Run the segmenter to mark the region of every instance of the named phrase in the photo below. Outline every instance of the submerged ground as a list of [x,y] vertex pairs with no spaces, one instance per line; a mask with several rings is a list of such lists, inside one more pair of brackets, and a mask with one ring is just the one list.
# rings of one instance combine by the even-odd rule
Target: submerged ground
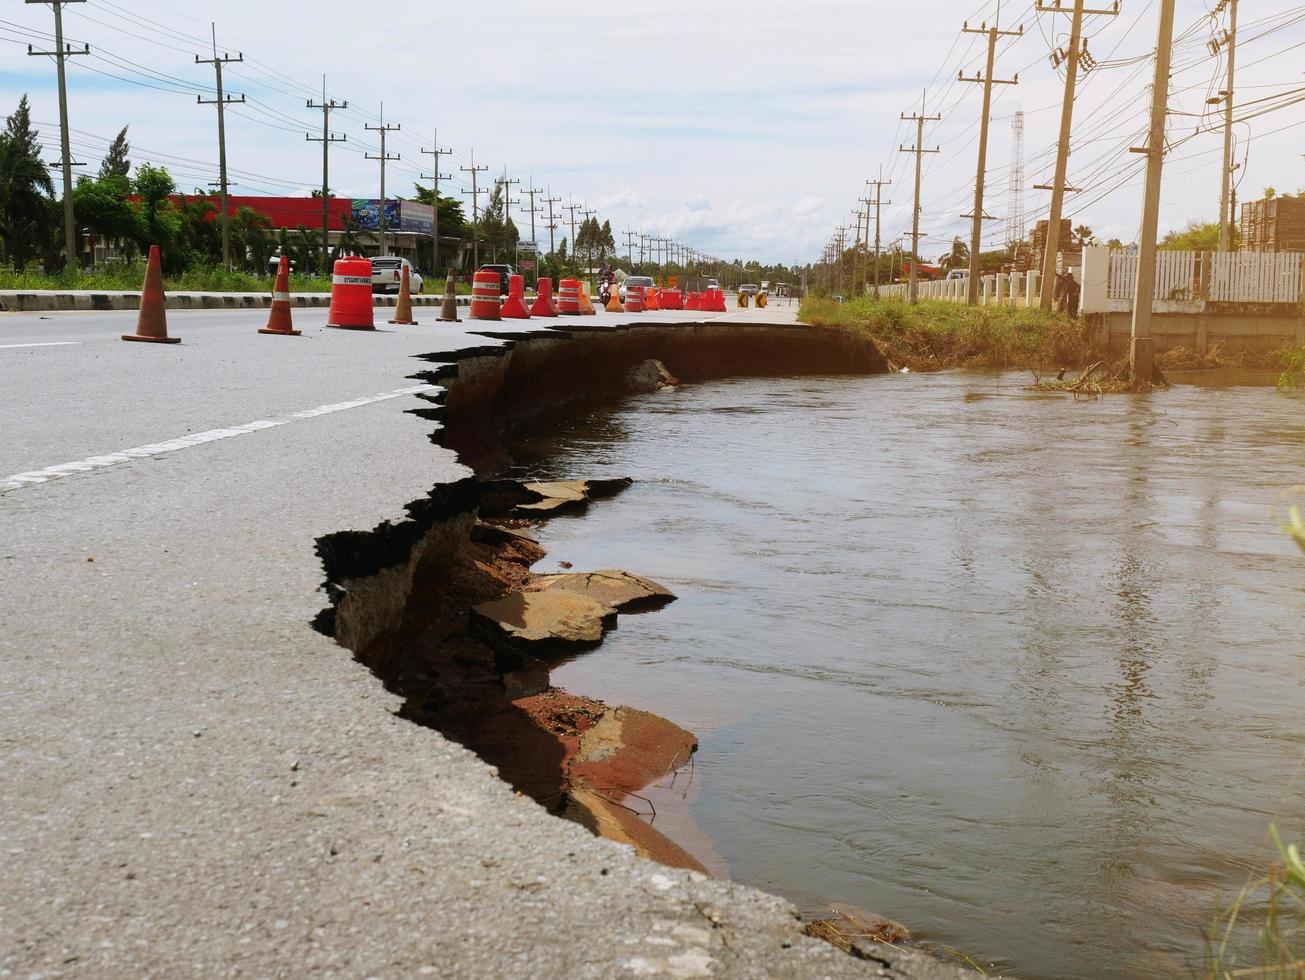
[[1288,783],[1305,747],[1299,622],[1305,610],[1305,565],[1273,513],[1288,487],[1305,479],[1305,431],[1298,397],[1259,387],[1177,385],[1171,392],[1086,402],[1026,392],[1028,376],[956,372],[925,376],[721,381],[638,398],[516,447],[523,472],[633,475],[634,487],[578,520],[555,519],[541,534],[551,556],[591,568],[621,562],[672,586],[681,600],[651,616],[627,617],[602,646],[553,675],[565,688],[654,710],[697,733],[701,742],[692,781],[675,785],[691,824],[658,824],[740,880],[781,891],[812,914],[839,900],[900,918],[920,934],[1026,976],[1171,976],[1200,961],[1201,932],[1258,858],[1274,810],[1285,833],[1300,835],[1305,807]]

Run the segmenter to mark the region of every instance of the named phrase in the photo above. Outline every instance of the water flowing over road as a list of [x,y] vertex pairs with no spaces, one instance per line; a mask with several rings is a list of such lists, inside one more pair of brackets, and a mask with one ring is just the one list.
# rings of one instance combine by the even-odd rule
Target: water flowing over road
[[786,894],[811,915],[838,900],[896,917],[927,938],[1027,976],[1169,976],[1199,962],[1202,928],[1243,882],[1272,818],[1298,838],[1305,829],[1305,803],[1290,783],[1304,750],[1305,559],[1278,527],[1289,487],[1305,482],[1303,399],[1261,387],[1188,383],[1169,392],[1085,402],[1026,392],[1027,376],[955,372],[933,375],[746,380],[690,386],[577,418],[515,448],[523,473],[635,477],[635,487],[577,520],[555,520],[541,533],[551,557],[584,568],[623,567],[667,583],[682,600],[652,615],[625,617],[603,646],[555,672],[554,682],[568,689],[657,711],[702,737],[686,810],[734,878]]

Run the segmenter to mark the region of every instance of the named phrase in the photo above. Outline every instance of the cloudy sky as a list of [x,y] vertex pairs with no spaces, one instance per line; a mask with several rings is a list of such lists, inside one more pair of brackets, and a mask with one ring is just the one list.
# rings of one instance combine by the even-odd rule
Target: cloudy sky
[[[942,252],[954,234],[964,233],[974,182],[981,86],[955,81],[982,69],[985,39],[960,30],[997,17],[996,3],[805,0],[803,4],[667,0],[642,13],[620,4],[497,2],[478,14],[468,5],[394,0],[380,6],[229,1],[213,7],[219,51],[246,56],[225,70],[228,90],[249,99],[227,115],[228,161],[237,194],[306,194],[321,181],[321,147],[304,139],[320,132],[321,114],[304,106],[326,83],[328,96],[350,102],[331,122],[348,140],[332,149],[332,189],[343,196],[377,195],[376,135],[363,129],[383,117],[403,127],[389,139],[388,195],[410,194],[413,181],[431,169],[433,138],[455,153],[440,159],[456,190],[471,185],[463,168],[474,162],[595,210],[618,231],[640,228],[723,256],[810,262],[838,224],[850,223],[867,177],[890,177],[882,223],[886,242],[910,227],[911,158],[898,150],[915,136],[899,114],[920,109],[944,119],[925,128],[925,146],[942,150],[925,158],[922,253]],[[69,102],[75,157],[94,168],[117,129],[129,124],[134,160],[166,164],[186,190],[216,178],[216,110],[196,104],[196,94],[212,96],[213,70],[193,57],[211,57],[209,21],[195,4],[157,0],[90,0],[65,8],[65,37],[93,51],[69,62]],[[1090,51],[1098,66],[1082,82],[1076,114],[1069,211],[1103,238],[1136,236],[1142,157],[1127,152],[1145,130],[1158,0],[1123,0],[1119,17],[1089,17]],[[1305,85],[1305,5],[1243,4],[1237,83],[1242,114],[1271,109],[1237,126],[1242,197],[1305,186],[1305,101],[1279,108],[1275,97]],[[1025,32],[1000,46],[996,74],[1021,83],[997,88],[989,156],[988,238],[1005,239],[1014,113],[1025,112],[1025,213],[1030,222],[1045,211],[1048,195],[1031,187],[1049,180],[1063,84],[1047,55],[1066,40],[1069,18],[1007,1],[999,25]],[[1205,102],[1221,86],[1222,63],[1205,46],[1226,15],[1210,18],[1211,0],[1180,0],[1162,228],[1217,215],[1221,140]],[[26,91],[54,161],[57,157],[58,112],[53,61],[26,56],[27,43],[49,48],[53,17],[48,5],[10,3],[0,19],[0,109],[7,113]]]

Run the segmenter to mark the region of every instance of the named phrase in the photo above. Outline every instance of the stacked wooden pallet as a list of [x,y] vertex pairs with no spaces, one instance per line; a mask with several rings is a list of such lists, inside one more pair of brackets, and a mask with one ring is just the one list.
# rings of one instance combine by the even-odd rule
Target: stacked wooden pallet
[[1240,226],[1242,250],[1269,252],[1305,251],[1305,198],[1296,196],[1270,198],[1249,202],[1242,205]]

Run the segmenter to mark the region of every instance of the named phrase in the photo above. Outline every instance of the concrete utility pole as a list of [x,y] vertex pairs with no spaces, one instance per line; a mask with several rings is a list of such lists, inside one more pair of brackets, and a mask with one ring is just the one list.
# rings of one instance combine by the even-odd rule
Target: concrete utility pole
[[71,158],[65,67],[65,59],[70,56],[89,54],[89,46],[85,45],[82,50],[74,50],[63,41],[62,6],[68,3],[80,3],[86,0],[25,0],[27,4],[48,2],[54,11],[55,33],[55,51],[36,51],[29,43],[28,56],[51,56],[56,60],[61,138],[61,158],[58,164],[62,172],[65,251],[65,259],[68,264],[77,264],[73,190],[71,168],[82,165]]
[[1229,26],[1223,37],[1214,39],[1210,46],[1213,53],[1217,54],[1221,47],[1227,47],[1227,68],[1225,89],[1214,102],[1224,101],[1224,144],[1220,199],[1219,237],[1218,250],[1222,252],[1232,250],[1232,229],[1235,225],[1236,217],[1230,210],[1232,187],[1232,177],[1236,167],[1233,160],[1233,128],[1234,82],[1237,12],[1238,0],[1220,0],[1214,11],[1215,15],[1227,7],[1229,11]]
[[515,178],[509,179],[507,168],[505,164],[501,180],[504,190],[505,208],[504,213],[505,223],[511,220],[510,209],[510,204],[520,204],[520,199],[511,199],[511,185],[520,185],[520,180]]
[[1175,0],[1161,0],[1148,143],[1146,147],[1129,149],[1147,155],[1147,161],[1130,345],[1130,375],[1134,384],[1150,382],[1154,367],[1154,349],[1151,334],[1152,309],[1155,283],[1158,219],[1165,140],[1165,129],[1171,60]]
[[378,255],[386,255],[386,232],[387,228],[385,183],[386,167],[387,161],[401,159],[401,154],[388,155],[386,151],[386,137],[389,132],[402,130],[400,124],[388,125],[384,123],[383,101],[380,106],[380,125],[375,127],[365,123],[365,130],[378,132],[380,136],[380,155],[376,156],[365,153],[365,159],[375,159],[380,161],[380,174],[379,247]]
[[[587,244],[586,255],[586,275],[588,272],[588,267],[592,265],[592,242]],[[580,212],[586,222],[597,213],[595,210],[585,209]]]
[[[471,167],[461,167],[460,170],[471,174],[472,186],[470,193],[473,200],[473,265],[475,270],[479,270],[480,266],[479,257],[479,241],[480,237],[478,199],[479,192],[478,181],[478,175],[483,172],[487,172],[488,167],[484,165],[477,167],[474,162],[474,149],[471,149]],[[460,193],[467,194],[466,189]]]
[[315,137],[306,133],[306,140],[322,143],[323,159],[322,196],[322,271],[324,276],[330,272],[329,249],[329,147],[331,143],[345,141],[348,136],[332,134],[329,127],[330,112],[335,109],[348,109],[348,100],[338,103],[333,99],[328,100],[326,96],[326,78],[323,74],[322,85],[323,94],[321,104],[308,99],[305,106],[310,109],[321,109],[323,117],[322,137]]
[[433,181],[433,199],[434,203],[432,235],[433,239],[432,272],[437,276],[439,272],[439,202],[440,198],[439,189],[441,180],[452,180],[451,174],[441,174],[440,169],[440,156],[452,154],[451,148],[441,148],[438,144],[438,130],[434,134],[433,149],[429,150],[419,148],[420,153],[433,156],[434,160],[433,175],[422,175],[421,179],[429,179]]
[[[1082,23],[1085,15],[1117,15],[1119,7],[1117,0],[1111,9],[1085,9],[1084,0],[1073,0],[1073,10],[1068,12],[1062,5],[1062,0],[1055,0],[1054,4],[1036,3],[1038,12],[1071,13],[1071,32],[1068,47],[1063,56],[1063,62],[1067,67],[1054,181],[1050,188],[1052,196],[1041,268],[1041,309],[1050,311],[1053,303],[1057,256],[1060,245],[1059,238],[1063,209],[1073,110],[1078,69],[1084,43],[1082,39]],[[1059,66],[1062,57],[1058,51],[1052,54],[1053,65]],[[1038,185],[1035,189],[1049,189],[1044,185]]]
[[[856,219],[856,227],[855,246],[856,254],[853,269],[853,284],[855,286],[859,271],[861,284],[858,295],[864,295],[865,278],[865,255],[868,250],[868,228],[869,208],[867,199],[858,198],[858,205],[868,205],[863,208],[859,207],[852,212]],[[866,249],[863,250],[861,233],[863,218],[866,223]]]
[[891,201],[882,201],[882,188],[891,184],[891,180],[883,181],[881,167],[879,180],[866,180],[866,186],[875,186],[875,199],[871,202],[867,202],[868,205],[872,204],[875,209],[875,222],[874,257],[875,255],[873,296],[877,301],[880,297],[880,245],[881,211],[882,206],[886,204],[891,205]]
[[216,88],[216,98],[209,101],[197,95],[197,104],[215,104],[217,108],[219,147],[219,174],[222,250],[224,267],[231,268],[228,195],[229,185],[227,171],[225,139],[224,110],[226,104],[235,103],[243,104],[246,100],[243,94],[236,98],[224,95],[222,77],[223,64],[243,62],[243,55],[239,53],[234,59],[225,53],[219,58],[217,54],[215,31],[215,24],[211,23],[213,54],[212,59],[202,59],[196,54],[195,64],[212,64],[215,70]]
[[[512,206],[517,205],[521,203],[521,199],[511,197],[510,184],[520,184],[519,179],[513,179],[509,180],[507,176],[507,170],[505,165],[504,174],[502,180],[504,196],[504,208],[505,230],[507,225],[511,220],[510,210]],[[517,247],[514,256],[514,266],[519,265],[519,247]]]
[[584,205],[577,205],[573,201],[563,206],[563,210],[569,211],[571,254],[572,266],[575,267],[576,240],[575,217],[576,212],[581,209]]
[[637,234],[632,230],[627,229],[624,233],[627,240],[627,257],[628,263],[632,268],[634,265],[633,252],[634,240]]
[[549,223],[548,228],[550,232],[550,256],[556,252],[555,238],[554,234],[558,227],[556,223],[556,217],[553,206],[561,201],[561,198],[551,197],[551,187],[547,192],[550,196],[543,199],[544,203],[548,205],[548,211]]
[[536,236],[536,214],[542,213],[543,209],[536,206],[535,196],[546,192],[540,189],[533,188],[533,175],[528,182],[530,186],[525,190],[530,200],[531,243],[534,250],[535,262],[534,278],[536,287],[539,279],[539,257],[540,253],[538,240]]
[[986,216],[983,209],[992,90],[993,84],[1012,85],[1018,84],[1018,74],[1011,80],[997,79],[993,77],[997,39],[1004,36],[1019,37],[1023,35],[1022,24],[1017,31],[1001,31],[996,24],[989,28],[985,23],[978,29],[971,29],[964,21],[963,33],[987,35],[988,43],[986,70],[984,76],[965,77],[963,72],[958,72],[958,81],[979,83],[983,84],[983,97],[973,211],[971,217],[972,221],[967,289],[967,301],[970,306],[977,306],[979,298],[980,259],[982,239],[982,223]]
[[925,153],[940,153],[939,147],[929,150],[923,149],[923,125],[929,121],[940,121],[942,117],[938,115],[923,115],[927,93],[922,95],[922,111],[911,115],[901,114],[901,119],[915,122],[917,126],[917,139],[913,148],[899,147],[899,151],[915,154],[914,205],[912,219],[912,245],[913,257],[908,282],[908,301],[913,304],[918,302],[918,278],[919,250],[918,245],[920,234],[919,226],[922,167],[922,158]]

